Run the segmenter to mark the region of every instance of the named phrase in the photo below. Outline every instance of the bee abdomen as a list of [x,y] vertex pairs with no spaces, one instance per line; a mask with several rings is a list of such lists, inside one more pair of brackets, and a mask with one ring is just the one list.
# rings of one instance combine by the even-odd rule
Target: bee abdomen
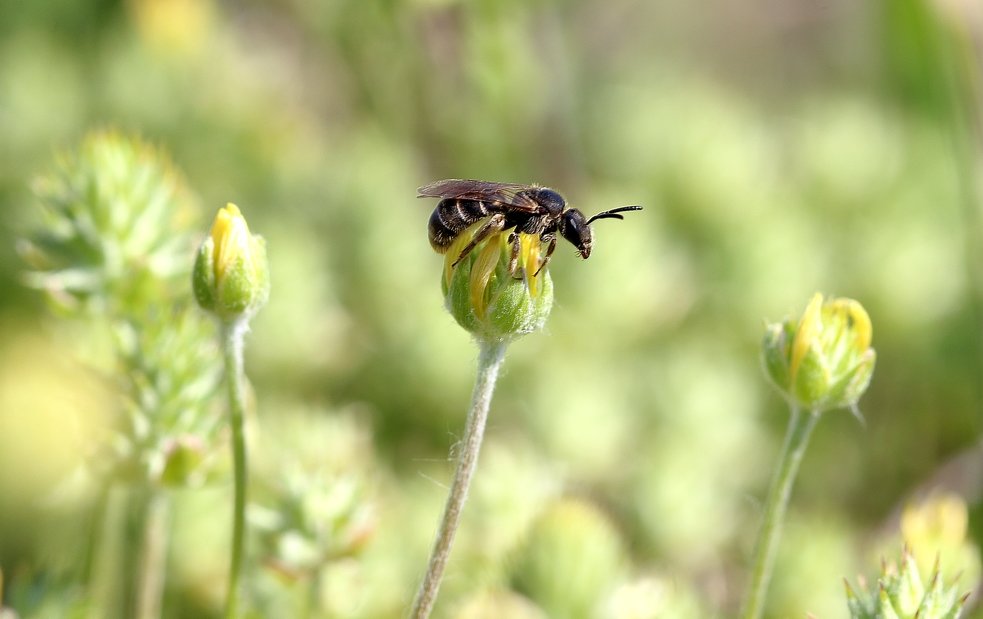
[[444,253],[459,234],[464,231],[467,227],[494,212],[484,202],[472,200],[444,199],[437,206],[430,217],[428,226],[430,243],[437,253]]

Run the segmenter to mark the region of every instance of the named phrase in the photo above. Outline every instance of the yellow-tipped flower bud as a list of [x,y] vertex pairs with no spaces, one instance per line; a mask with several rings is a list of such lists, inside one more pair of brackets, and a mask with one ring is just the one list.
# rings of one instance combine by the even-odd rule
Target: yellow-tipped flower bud
[[969,521],[969,509],[963,497],[952,493],[932,494],[920,502],[907,505],[902,514],[900,524],[902,538],[922,573],[929,573],[937,567],[945,574],[962,574],[962,582],[974,583],[978,581],[982,566],[978,546],[968,537]]
[[553,297],[553,285],[547,269],[539,270],[542,246],[537,235],[520,234],[520,252],[515,276],[508,270],[513,247],[507,241],[508,233],[495,234],[480,244],[456,266],[452,266],[483,222],[479,222],[457,237],[446,253],[442,287],[448,309],[459,324],[480,339],[491,341],[509,340],[539,329],[544,325],[552,307]]
[[269,270],[264,239],[260,236],[251,234],[244,218],[236,205],[229,203],[219,211],[214,220],[210,234],[199,248],[193,271],[193,288],[197,301],[203,308],[216,314],[222,320],[227,322],[250,317],[265,304],[269,293]]
[[858,591],[845,582],[848,611],[851,619],[882,619],[886,618],[909,619],[955,619],[960,616],[969,594],[960,595],[957,586],[945,584],[951,581],[951,575],[940,572],[938,562],[927,580],[922,577],[914,558],[909,551],[904,550],[899,562],[883,562],[881,573],[877,580],[876,586],[868,587],[862,582]]
[[876,354],[870,346],[872,334],[871,322],[864,308],[855,300],[843,298],[834,298],[824,302],[822,295],[816,293],[798,322],[788,320],[768,326],[764,337],[762,353],[764,367],[769,378],[791,403],[811,411],[823,411],[843,407],[856,408],[856,404],[868,386],[874,369]]

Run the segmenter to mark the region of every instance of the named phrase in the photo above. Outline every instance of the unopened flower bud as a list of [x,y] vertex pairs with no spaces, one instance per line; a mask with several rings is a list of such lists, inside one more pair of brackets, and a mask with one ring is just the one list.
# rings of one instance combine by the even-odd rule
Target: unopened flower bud
[[490,341],[509,340],[539,329],[544,325],[552,307],[553,297],[553,284],[547,269],[540,270],[541,246],[539,236],[520,234],[520,249],[515,273],[509,272],[513,246],[507,242],[508,233],[495,234],[480,244],[456,266],[451,266],[471,239],[480,223],[458,236],[446,253],[442,287],[448,309],[459,324],[478,338]]
[[559,500],[547,507],[533,523],[524,543],[518,549],[511,563],[511,581],[513,588],[535,602],[546,611],[550,617],[594,617],[598,602],[620,578],[627,563],[624,546],[615,528],[605,514],[593,504],[580,499],[569,498]]
[[960,595],[956,585],[945,584],[949,578],[940,572],[937,564],[928,580],[922,578],[914,558],[909,551],[904,550],[898,563],[884,562],[875,587],[868,587],[862,582],[858,592],[845,581],[847,604],[851,619],[878,619],[885,618],[910,619],[955,619],[960,616],[969,594]]
[[824,302],[822,295],[816,293],[798,323],[788,320],[768,326],[763,343],[762,355],[764,367],[769,378],[791,403],[811,411],[823,411],[843,407],[856,408],[856,404],[868,386],[874,369],[876,354],[870,346],[872,333],[870,319],[861,304],[851,299],[835,298]]
[[193,288],[198,303],[205,309],[214,313],[222,320],[228,322],[252,315],[265,304],[269,293],[269,270],[264,239],[260,236],[251,234],[246,221],[237,207],[231,203],[220,209],[214,220],[209,237],[202,243],[196,258],[193,274]]

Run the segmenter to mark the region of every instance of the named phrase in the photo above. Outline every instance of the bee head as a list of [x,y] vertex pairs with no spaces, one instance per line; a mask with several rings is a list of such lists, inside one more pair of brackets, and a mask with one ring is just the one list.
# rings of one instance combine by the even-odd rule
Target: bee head
[[559,226],[560,234],[578,250],[583,259],[587,259],[591,253],[592,241],[592,231],[588,221],[584,215],[577,209],[570,209],[562,213]]
[[625,212],[641,210],[642,206],[625,206],[599,213],[588,219],[577,209],[570,209],[564,212],[559,224],[560,233],[564,238],[574,245],[584,259],[588,258],[591,252],[592,244],[592,230],[590,224],[596,220],[603,219],[625,219],[621,213]]

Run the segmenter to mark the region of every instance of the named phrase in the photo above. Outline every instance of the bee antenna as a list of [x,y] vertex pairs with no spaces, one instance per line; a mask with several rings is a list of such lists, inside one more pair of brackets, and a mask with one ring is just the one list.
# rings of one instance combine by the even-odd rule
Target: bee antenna
[[587,220],[587,225],[596,220],[605,219],[618,219],[623,221],[624,217],[618,213],[642,210],[642,206],[634,205],[632,206],[626,206],[613,209],[596,214]]

